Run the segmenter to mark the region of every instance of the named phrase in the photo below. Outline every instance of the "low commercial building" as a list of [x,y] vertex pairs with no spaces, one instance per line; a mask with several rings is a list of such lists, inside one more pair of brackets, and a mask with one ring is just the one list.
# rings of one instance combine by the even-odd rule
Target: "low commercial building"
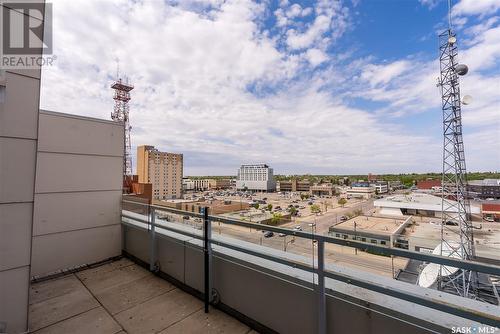
[[253,164],[251,165],[241,165],[239,169],[236,184],[236,188],[239,190],[262,191],[266,191],[270,192],[275,191],[276,187],[276,183],[274,179],[273,170],[266,164]]
[[402,181],[388,181],[388,186],[390,191],[398,190],[400,189],[404,189],[404,185],[400,182]]
[[[381,215],[399,216],[410,215],[418,215],[430,217],[436,217],[441,218],[442,214],[442,199],[439,197],[424,193],[412,193],[408,195],[395,195],[380,199],[374,201],[374,206],[377,207]],[[471,213],[475,214],[479,214],[480,212],[479,208],[471,205]],[[451,213],[457,210],[453,208],[449,208],[447,212]]]
[[207,179],[195,179],[193,180],[194,184],[194,190],[197,191],[205,191],[210,189],[210,181]]
[[184,191],[201,191],[212,190],[227,189],[231,187],[231,179],[199,179],[183,178],[182,182]]
[[310,191],[311,195],[322,196],[333,196],[335,193],[335,188],[333,184],[329,183],[322,183],[324,184],[320,184],[314,185],[310,187]]
[[200,200],[185,200],[174,199],[170,200],[160,200],[162,201],[154,200],[153,203],[154,205],[163,206],[173,208],[180,210],[199,213],[203,207],[209,207],[209,214],[215,215],[239,211],[244,210],[248,210],[250,206],[248,203],[237,201],[232,201],[212,200],[208,201]]
[[311,183],[307,180],[303,180],[291,179],[293,180],[288,180],[278,181],[276,190],[278,191],[285,192],[309,192],[311,187]]
[[441,183],[442,183],[441,179],[426,179],[428,180],[423,180],[417,181],[417,189],[422,190],[430,190],[434,188],[435,187],[441,187]]
[[182,185],[183,191],[194,191],[194,180],[188,179],[190,178],[183,178],[182,181]]
[[485,179],[483,180],[474,180],[468,182],[468,191],[472,197],[477,197],[483,199],[489,198],[500,199],[500,179]]
[[227,189],[231,187],[231,179],[208,179],[209,185],[209,189],[214,190]]
[[500,222],[500,203],[482,203],[481,208],[481,212],[484,219],[492,219],[497,222]]
[[249,222],[266,225],[280,225],[291,222],[291,217],[290,213],[279,213],[279,219],[276,219],[277,215],[276,217],[273,213],[267,211],[255,210],[246,210],[248,211],[243,211],[221,214],[221,216],[228,218],[242,220]]
[[379,194],[383,194],[388,193],[389,189],[387,181],[376,181],[378,182],[370,183],[370,187],[376,188],[375,189],[375,193]]
[[400,236],[408,226],[412,224],[413,221],[411,216],[405,219],[396,219],[366,216],[359,216],[335,225],[329,228],[329,234],[334,237],[365,242],[393,247],[407,248],[399,242]]
[[368,182],[355,182],[357,183],[352,183],[350,187],[346,189],[345,188],[345,193],[346,197],[361,198],[367,199],[372,197],[375,193],[375,188],[371,186]]
[[[409,250],[411,251],[431,253],[441,242],[441,227],[440,220],[437,219],[431,222],[420,222],[419,219],[414,217],[418,224],[415,224],[405,230],[401,238],[407,240]],[[483,227],[474,231],[475,253],[478,260],[496,264],[500,264],[500,253],[497,246],[500,241],[500,224],[493,222],[484,222],[480,223],[473,223],[476,228]],[[447,226],[447,230],[454,229],[456,233],[448,233],[448,237],[454,239],[458,243],[460,237],[459,226]]]

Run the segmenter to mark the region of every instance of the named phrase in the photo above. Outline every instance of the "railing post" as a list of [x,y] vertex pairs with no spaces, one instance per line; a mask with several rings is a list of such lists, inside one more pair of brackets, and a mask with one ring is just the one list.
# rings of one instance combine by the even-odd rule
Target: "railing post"
[[317,288],[318,298],[318,334],[326,334],[326,302],[325,287],[324,264],[324,240],[317,240],[318,248],[317,260],[318,262],[317,268],[318,276],[318,284]]
[[204,228],[204,291],[205,295],[204,298],[205,306],[204,304],[205,309],[205,313],[209,313],[210,293],[210,250],[211,226],[210,222],[208,218],[208,207],[203,207],[202,209]]
[[157,270],[156,265],[157,258],[156,249],[157,249],[156,244],[155,220],[156,215],[155,213],[155,209],[154,207],[150,207],[150,223],[151,221],[150,228],[150,271],[154,272]]

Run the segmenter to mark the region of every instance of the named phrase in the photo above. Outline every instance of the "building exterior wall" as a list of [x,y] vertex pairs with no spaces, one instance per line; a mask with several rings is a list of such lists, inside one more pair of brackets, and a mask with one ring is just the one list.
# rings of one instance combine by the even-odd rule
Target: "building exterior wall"
[[194,189],[194,181],[190,179],[186,178],[183,178],[182,181],[182,187],[183,191],[193,191]]
[[37,168],[33,216],[32,261],[31,276],[46,275],[50,273],[102,260],[119,255],[121,250],[121,235],[120,214],[123,180],[123,143],[124,129],[122,123],[45,111],[40,111],[39,134],[37,157]]
[[246,189],[250,190],[259,191],[275,191],[276,187],[272,168],[265,164],[258,164],[254,165],[242,165],[238,171],[238,176],[236,184],[236,188],[240,190]]
[[[34,190],[36,167],[36,151],[38,135],[38,114],[40,90],[40,68],[27,70],[6,70],[0,69],[0,332],[17,333],[27,332],[28,306],[28,296],[30,277]],[[9,8],[4,4],[0,3],[0,15],[4,14],[13,17],[17,16],[30,15]],[[35,17],[29,17],[30,20],[40,21]]]
[[310,187],[310,191],[311,195],[316,195],[321,196],[325,195],[329,196],[333,196],[335,193],[335,188],[332,184],[328,183],[329,184],[324,184],[314,185]]
[[227,189],[231,187],[231,180],[229,179],[209,179],[209,188],[212,189]]
[[277,191],[288,192],[309,192],[311,187],[311,186],[310,182],[306,180],[301,180],[293,179],[291,180],[286,180],[277,182]]
[[353,185],[352,187],[348,188],[345,192],[347,196],[350,196],[358,198],[363,198],[367,199],[372,197],[373,196],[375,192],[375,188],[368,186],[355,186]]
[[469,192],[473,193],[475,197],[476,196],[482,199],[491,198],[496,198],[496,199],[500,198],[500,180],[496,179],[486,179],[484,180],[470,181],[467,186]]
[[250,206],[247,202],[229,201],[212,201],[208,202],[202,201],[186,201],[172,202],[155,200],[152,204],[159,206],[163,206],[173,208],[180,210],[198,213],[201,212],[201,208],[208,207],[210,215],[215,215],[238,211],[247,210]]
[[405,188],[404,187],[404,185],[400,182],[402,181],[388,181],[389,190],[392,191]]
[[388,183],[386,182],[376,182],[369,185],[374,188],[376,193],[381,194],[383,194],[388,193],[389,189]]
[[204,191],[209,189],[210,187],[210,183],[208,179],[194,179],[194,190],[197,191]]
[[417,188],[423,190],[429,190],[433,188],[434,187],[441,187],[441,182],[443,181],[436,179],[432,179],[428,180],[423,180],[417,181]]
[[153,199],[159,199],[182,198],[183,154],[178,154],[159,151],[152,146],[146,146],[145,145],[137,147],[137,170],[139,183],[152,183]]

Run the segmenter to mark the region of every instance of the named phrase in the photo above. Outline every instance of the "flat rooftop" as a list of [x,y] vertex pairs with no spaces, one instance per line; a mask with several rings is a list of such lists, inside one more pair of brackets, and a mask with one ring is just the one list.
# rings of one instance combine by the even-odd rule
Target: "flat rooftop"
[[211,308],[209,313],[205,315],[203,302],[151,273],[127,259],[120,260],[54,279],[32,284],[30,291],[29,325],[30,332],[43,333],[100,333],[104,334],[141,333],[257,333],[242,323],[217,309]]
[[354,231],[354,225],[356,222],[356,232],[363,232],[380,234],[391,235],[404,223],[404,220],[387,218],[368,216],[359,216],[338,224],[333,227],[335,229],[339,229],[349,231]]
[[[401,208],[414,209],[434,211],[442,211],[442,201],[441,197],[436,196],[424,193],[418,193],[414,192],[407,195],[401,194],[390,196],[380,199],[374,201],[374,206],[379,207],[386,207]],[[471,213],[479,213],[480,211],[478,207],[471,205]],[[449,200],[450,203],[455,201]]]

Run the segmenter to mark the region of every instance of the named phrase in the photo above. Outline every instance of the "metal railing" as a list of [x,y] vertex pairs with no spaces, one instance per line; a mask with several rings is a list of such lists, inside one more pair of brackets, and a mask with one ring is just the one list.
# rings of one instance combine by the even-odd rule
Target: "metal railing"
[[[392,286],[377,284],[338,272],[325,269],[325,260],[324,251],[326,243],[349,247],[386,256],[400,257],[455,267],[493,275],[500,276],[500,266],[488,264],[396,248],[386,247],[354,240],[335,238],[327,235],[315,234],[273,226],[260,224],[222,217],[208,214],[208,208],[202,208],[201,213],[190,212],[168,207],[144,204],[136,202],[123,200],[124,205],[134,205],[144,208],[144,218],[122,211],[122,224],[129,225],[123,218],[148,225],[151,241],[150,269],[154,271],[157,258],[155,251],[156,228],[159,228],[203,241],[203,245],[205,269],[205,309],[208,313],[208,305],[210,301],[210,262],[212,250],[212,245],[216,245],[306,271],[317,275],[317,285],[313,282],[318,300],[318,333],[326,333],[326,303],[325,278],[328,278],[434,309],[490,326],[497,326],[500,322],[500,315],[495,316],[464,306],[458,306],[439,299],[421,295]],[[211,236],[213,222],[218,222],[226,224],[274,232],[315,241],[317,245],[317,266],[307,264],[267,254],[256,250],[243,247],[220,240],[214,240]],[[204,234],[199,234],[190,232],[163,224],[156,224],[155,219],[157,211],[166,212],[177,215],[193,217],[201,219],[204,227]]]

